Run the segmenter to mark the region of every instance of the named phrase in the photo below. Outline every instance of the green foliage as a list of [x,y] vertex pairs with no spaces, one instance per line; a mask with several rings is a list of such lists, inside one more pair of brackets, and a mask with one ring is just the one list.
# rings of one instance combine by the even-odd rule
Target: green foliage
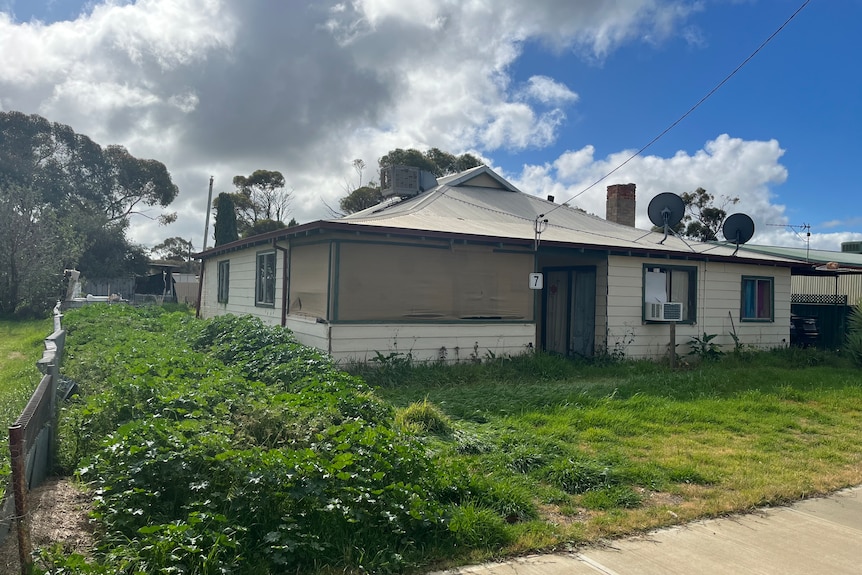
[[831,362],[837,362],[840,358],[833,353],[814,347],[808,347],[791,346],[787,347],[779,347],[757,355],[757,360],[760,365],[764,364],[783,367],[798,368],[805,368],[825,365]]
[[[742,362],[732,353],[686,370],[672,370],[654,362],[614,361],[604,365],[541,354],[473,364],[415,364],[409,354],[392,353],[358,371],[372,383],[336,369],[327,355],[297,344],[289,331],[246,317],[223,316],[206,322],[158,308],[134,310],[91,306],[68,314],[70,348],[64,368],[81,386],[83,397],[63,412],[61,449],[73,444],[75,455],[65,457],[96,490],[100,544],[91,562],[46,551],[54,572],[322,573],[418,571],[434,560],[476,560],[579,540],[586,531],[597,537],[666,524],[669,516],[652,506],[668,507],[682,520],[740,509],[842,486],[859,470],[861,393],[847,356],[782,349],[756,353],[756,361]],[[584,508],[592,510],[572,526],[548,522],[546,513],[574,515]],[[422,425],[396,423],[411,405]]]
[[635,340],[634,329],[628,326],[622,336],[612,337],[608,332],[608,341],[614,340],[613,345],[609,345],[602,349],[597,349],[596,354],[590,360],[597,365],[608,365],[620,363],[626,360],[626,352],[628,348]]
[[403,149],[399,148],[390,151],[377,161],[380,168],[397,165],[413,166],[432,173],[438,178],[449,174],[457,173],[481,165],[481,161],[470,154],[463,154],[459,156],[433,148],[424,152],[414,149]]
[[849,317],[848,334],[845,348],[857,366],[862,367],[862,303],[859,303],[853,307]]
[[13,112],[0,112],[0,136],[4,144],[0,149],[0,171],[4,180],[1,184],[15,184],[26,187],[32,186],[44,201],[59,210],[76,207],[106,216],[112,222],[126,219],[140,204],[148,206],[167,206],[176,198],[178,191],[164,165],[158,161],[134,158],[123,146],[112,145],[103,148],[84,135],[75,133],[70,126],[51,122],[42,117]]
[[414,364],[412,354],[408,353],[394,352],[384,355],[378,351],[375,351],[375,357],[371,358],[369,364],[357,365],[353,370],[367,380],[372,379],[376,385],[396,385],[403,380],[409,374],[414,372]]
[[149,260],[143,247],[130,242],[127,237],[128,222],[124,220],[112,222],[92,216],[78,220],[77,229],[81,231],[85,248],[75,267],[86,277],[123,277],[146,274],[149,266]]
[[439,407],[429,402],[426,399],[421,402],[414,402],[402,410],[399,411],[396,417],[396,422],[401,425],[425,434],[442,435],[448,434],[452,432],[452,425],[450,420],[442,411]]
[[[0,252],[5,259],[0,264],[0,313],[12,313],[19,309],[28,314],[37,314],[51,308],[62,291],[58,285],[64,268],[74,268],[91,277],[106,277],[135,274],[146,262],[142,248],[129,242],[126,236],[129,215],[140,212],[141,207],[168,206],[179,193],[165,166],[156,160],[134,158],[121,146],[101,147],[85,135],[75,133],[70,126],[51,122],[42,117],[12,111],[0,113]],[[157,218],[164,223],[174,219],[176,214],[163,214]]]
[[185,314],[120,306],[90,307],[68,313],[67,371],[80,384],[83,396],[63,413],[60,432],[65,461],[94,489],[99,530],[98,565],[112,567],[118,572],[294,572],[329,567],[337,569],[355,568],[397,570],[417,560],[424,546],[452,544],[442,504],[434,497],[438,484],[422,445],[397,430],[392,407],[379,400],[362,381],[336,369],[327,356],[297,343],[287,329],[268,327],[249,317],[224,316],[204,323]]
[[77,260],[81,250],[81,238],[73,232],[69,222],[64,220],[56,209],[44,203],[35,189],[14,184],[6,186],[0,181],[0,316],[44,317],[53,306],[62,293],[61,278],[63,269]]
[[[414,149],[403,149],[399,148],[390,151],[378,160],[378,165],[380,169],[391,166],[398,165],[415,167],[433,174],[439,178],[450,174],[457,173],[481,165],[481,161],[470,154],[463,154],[459,156],[433,148],[424,152]],[[352,163],[359,176],[359,183],[355,188],[351,186],[347,188],[348,194],[339,200],[339,206],[344,214],[351,214],[379,204],[383,199],[379,186],[372,181],[362,186],[362,172],[366,166],[364,161],[357,159]]]
[[[5,429],[12,425],[21,414],[31,395],[41,381],[42,375],[35,366],[36,362],[41,356],[44,349],[44,339],[53,331],[52,320],[0,320],[0,358],[4,358],[0,365],[0,424]],[[0,453],[0,496],[9,484],[10,464],[9,449],[5,448]]]
[[612,486],[618,482],[611,468],[607,465],[585,458],[577,459],[558,460],[549,466],[546,475],[549,481],[568,493],[579,494],[592,490]]
[[192,241],[177,236],[166,239],[152,248],[151,251],[155,258],[182,263],[190,261],[191,255],[194,251],[194,247]]
[[690,350],[688,353],[689,356],[694,356],[704,361],[716,361],[723,353],[720,348],[720,345],[713,341],[717,336],[717,334],[708,334],[704,332],[702,336],[691,336],[689,343]]
[[245,238],[286,228],[287,226],[284,222],[270,219],[260,219],[243,230],[242,236]]
[[368,208],[376,205],[383,201],[383,197],[379,187],[375,185],[367,185],[357,188],[344,197],[339,200],[339,208],[346,214],[351,214]]
[[238,238],[236,210],[232,195],[227,193],[220,193],[216,200],[216,218],[214,228],[215,242],[215,246],[226,244],[237,240]]
[[[684,193],[680,195],[686,210],[686,214],[680,223],[677,231],[688,237],[701,241],[717,241],[717,235],[727,217],[726,207],[738,203],[739,197],[721,196],[717,198],[702,188],[697,188],[694,192]],[[716,205],[716,199],[721,199],[721,205]],[[726,238],[731,241],[735,238]]]
[[643,500],[642,496],[635,491],[631,487],[618,485],[604,487],[600,489],[589,491],[583,494],[580,501],[583,506],[589,509],[608,510],[618,508],[628,509],[639,507]]
[[237,229],[242,237],[247,237],[270,230],[274,224],[261,223],[266,220],[279,223],[284,228],[283,220],[287,217],[289,205],[291,200],[291,193],[284,191],[285,179],[282,172],[258,169],[248,176],[237,175],[233,179],[233,184],[238,190],[230,195],[235,205]]
[[470,548],[481,548],[498,549],[508,542],[510,537],[507,533],[503,519],[491,510],[471,503],[459,506],[455,506],[450,509],[449,529],[454,535],[456,545],[464,546]]

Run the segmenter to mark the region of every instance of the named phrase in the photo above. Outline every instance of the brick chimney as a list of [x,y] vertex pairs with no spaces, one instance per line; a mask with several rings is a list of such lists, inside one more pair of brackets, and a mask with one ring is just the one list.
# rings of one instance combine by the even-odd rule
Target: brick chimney
[[607,190],[606,220],[633,227],[635,226],[635,194],[636,186],[633,182],[628,184],[622,184],[608,185]]

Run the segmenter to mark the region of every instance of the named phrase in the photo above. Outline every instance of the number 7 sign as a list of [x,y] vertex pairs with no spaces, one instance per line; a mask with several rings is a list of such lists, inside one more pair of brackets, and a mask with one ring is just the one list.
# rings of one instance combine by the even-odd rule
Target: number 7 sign
[[539,290],[543,289],[543,273],[529,273],[529,285],[530,289]]

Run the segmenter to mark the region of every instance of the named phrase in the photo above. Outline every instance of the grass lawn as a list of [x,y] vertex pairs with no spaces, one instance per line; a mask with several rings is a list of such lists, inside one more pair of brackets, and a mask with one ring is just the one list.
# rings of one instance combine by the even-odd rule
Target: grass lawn
[[[204,322],[161,310],[95,306],[67,316],[66,374],[82,384],[82,395],[67,406],[59,427],[64,464],[99,494],[94,506],[102,536],[95,559],[102,572],[162,571],[209,572],[224,568],[239,573],[280,572],[336,573],[426,571],[537,551],[548,551],[678,523],[785,502],[862,483],[862,372],[841,354],[795,349],[755,352],[744,349],[673,370],[658,363],[599,357],[588,363],[540,354],[453,366],[414,365],[403,355],[380,356],[377,366],[352,369],[372,387],[344,373],[316,351],[297,344],[288,333],[249,317],[225,316]],[[78,559],[60,554],[49,559],[63,569]]]
[[[41,358],[44,347],[43,339],[53,332],[53,319],[18,321],[0,320],[0,424],[5,430],[17,419],[42,377],[36,366],[37,360]],[[8,448],[0,449],[0,493],[6,486],[5,478],[9,472],[9,457]]]
[[[862,483],[862,372],[842,356],[811,350],[785,349],[759,353],[725,354],[720,360],[675,370],[650,362],[609,362],[603,367],[546,356],[458,366],[411,366],[400,358],[389,358],[376,370],[361,370],[378,394],[398,407],[400,420],[424,440],[439,466],[460,467],[512,498],[511,541],[504,553],[520,553],[631,533],[693,519],[777,504]],[[524,513],[523,499],[531,499],[537,512]],[[472,560],[485,560],[489,554],[477,551]]]

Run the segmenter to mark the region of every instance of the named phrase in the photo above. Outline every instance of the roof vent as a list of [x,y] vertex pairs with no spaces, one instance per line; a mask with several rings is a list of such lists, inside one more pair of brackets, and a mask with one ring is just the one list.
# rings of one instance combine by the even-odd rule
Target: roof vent
[[862,254],[862,242],[858,241],[850,241],[846,242],[841,242],[841,251],[845,253],[851,253]]
[[410,197],[418,194],[437,185],[437,181],[433,174],[423,171],[416,167],[397,165],[382,168],[380,174],[380,184],[381,194],[385,197]]

